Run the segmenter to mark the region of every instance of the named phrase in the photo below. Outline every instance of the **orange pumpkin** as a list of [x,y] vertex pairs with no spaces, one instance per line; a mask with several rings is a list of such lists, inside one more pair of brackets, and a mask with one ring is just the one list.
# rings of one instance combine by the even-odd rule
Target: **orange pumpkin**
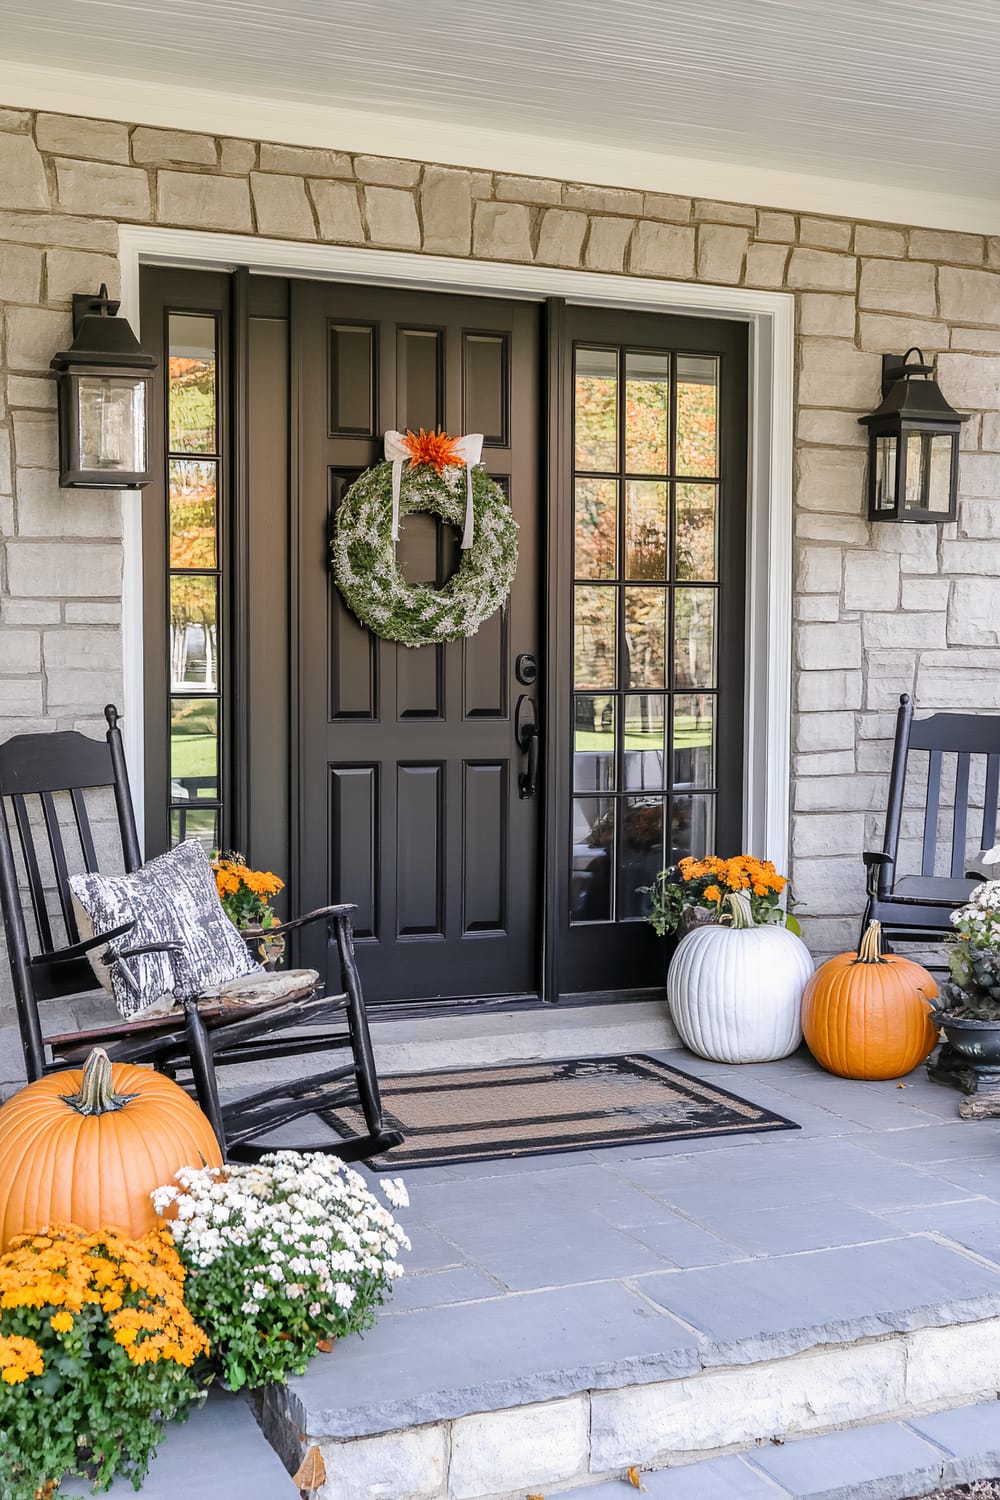
[[93,1050],[83,1069],[49,1074],[22,1089],[0,1108],[0,1251],[18,1234],[39,1232],[51,1223],[71,1223],[91,1231],[106,1227],[134,1239],[156,1226],[157,1220],[149,1195],[156,1187],[170,1183],[182,1166],[222,1165],[220,1148],[207,1117],[176,1083],[152,1070],[110,1061],[102,1048]]
[[807,985],[803,997],[802,1023],[805,1039],[816,1060],[830,1072],[857,1080],[884,1080],[901,1077],[925,1060],[937,1042],[937,1031],[930,1017],[929,999],[939,993],[933,976],[919,964],[899,955],[882,953],[881,924],[872,920],[857,952],[837,955],[820,966]]

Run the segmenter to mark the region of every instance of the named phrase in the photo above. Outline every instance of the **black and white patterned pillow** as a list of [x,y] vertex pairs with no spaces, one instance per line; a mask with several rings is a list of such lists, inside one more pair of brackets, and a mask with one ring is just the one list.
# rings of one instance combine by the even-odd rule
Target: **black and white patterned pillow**
[[132,930],[108,945],[111,952],[157,943],[178,943],[178,952],[144,954],[105,966],[101,961],[104,949],[94,950],[90,958],[99,981],[113,994],[121,1014],[128,1020],[167,994],[181,1001],[260,969],[223,909],[206,851],[194,838],[153,859],[132,875],[79,874],[70,877],[70,886],[80,919],[81,938],[89,927],[96,936],[132,921]]

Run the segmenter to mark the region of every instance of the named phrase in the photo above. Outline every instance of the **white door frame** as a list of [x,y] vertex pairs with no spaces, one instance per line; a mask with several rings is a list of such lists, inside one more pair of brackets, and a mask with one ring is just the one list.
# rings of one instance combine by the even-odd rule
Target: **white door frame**
[[[794,299],[791,294],[526,265],[125,224],[119,230],[123,312],[138,330],[140,265],[162,265],[230,271],[243,266],[257,273],[543,300],[552,295],[577,303],[740,320],[750,325],[750,346],[744,808],[744,849],[786,868],[789,855],[789,826],[793,500],[792,495],[794,352]],[[123,586],[124,733],[141,829],[144,780],[134,769],[143,766],[143,662],[141,502],[136,492],[123,496],[124,573]]]

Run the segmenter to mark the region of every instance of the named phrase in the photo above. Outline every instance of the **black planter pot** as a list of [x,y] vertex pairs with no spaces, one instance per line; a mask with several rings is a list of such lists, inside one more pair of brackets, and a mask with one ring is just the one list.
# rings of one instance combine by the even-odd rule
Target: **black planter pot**
[[987,1095],[1000,1102],[1000,1021],[984,1021],[953,1015],[944,1011],[933,1017],[944,1033],[945,1040],[940,1049],[927,1063],[928,1075],[934,1081],[951,1085],[970,1095]]

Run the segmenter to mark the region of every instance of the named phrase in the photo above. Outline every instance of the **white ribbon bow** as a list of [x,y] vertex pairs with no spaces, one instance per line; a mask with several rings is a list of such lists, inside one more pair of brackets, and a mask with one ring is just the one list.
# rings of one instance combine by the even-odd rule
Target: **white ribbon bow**
[[[472,481],[472,467],[481,460],[484,434],[471,434],[454,439],[455,449],[466,470],[466,506],[461,547],[466,550],[472,546],[474,538],[474,511]],[[392,462],[392,540],[399,541],[400,499],[403,464],[412,458],[404,435],[394,429],[385,433],[385,458]]]

